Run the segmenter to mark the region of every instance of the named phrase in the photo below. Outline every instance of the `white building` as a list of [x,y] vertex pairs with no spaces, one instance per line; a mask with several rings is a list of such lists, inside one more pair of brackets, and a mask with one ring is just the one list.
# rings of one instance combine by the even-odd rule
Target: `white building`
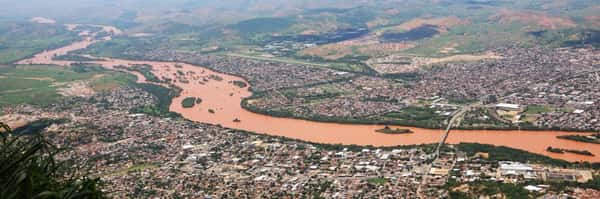
[[500,166],[498,170],[501,176],[523,176],[526,178],[530,178],[535,176],[533,169],[530,165],[518,162],[502,161],[498,163]]
[[517,104],[502,103],[496,104],[495,108],[496,107],[498,109],[510,111],[522,111],[523,109],[523,107],[521,105]]

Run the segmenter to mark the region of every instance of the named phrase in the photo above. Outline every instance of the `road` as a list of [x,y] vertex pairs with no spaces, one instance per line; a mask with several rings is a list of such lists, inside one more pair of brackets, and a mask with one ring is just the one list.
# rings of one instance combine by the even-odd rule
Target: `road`
[[467,111],[473,107],[472,104],[471,106],[467,106],[463,107],[453,115],[453,116],[448,123],[447,127],[437,147],[434,156],[435,154],[434,161],[439,156],[441,147],[444,145],[449,135],[450,131],[453,126],[459,126],[462,121],[464,115]]
[[299,60],[282,58],[272,57],[264,57],[257,55],[249,55],[237,53],[225,53],[224,55],[228,56],[245,58],[257,60],[268,61],[284,63],[293,64],[306,65],[310,66],[323,67],[329,67],[329,65],[327,64],[316,63],[303,61]]
[[461,109],[454,113],[452,117],[449,121],[444,133],[434,153],[434,155],[433,159],[430,164],[426,165],[425,173],[422,178],[422,180],[417,189],[417,195],[422,199],[427,198],[422,194],[422,190],[423,186],[427,183],[428,176],[432,166],[433,162],[435,162],[439,156],[441,148],[445,143],[449,135],[451,129],[460,125],[466,112],[472,108],[478,106],[480,106],[480,104],[472,104],[474,105],[470,105],[461,107]]

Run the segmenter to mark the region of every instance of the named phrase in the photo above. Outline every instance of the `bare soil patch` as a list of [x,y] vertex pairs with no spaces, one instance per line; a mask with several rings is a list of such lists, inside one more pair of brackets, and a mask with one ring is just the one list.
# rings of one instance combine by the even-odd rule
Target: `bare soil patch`
[[78,81],[67,84],[67,87],[57,89],[58,93],[64,96],[77,96],[81,97],[90,96],[94,94],[95,92],[93,89],[88,86],[88,82],[84,81]]
[[49,81],[54,82],[55,80],[55,79],[48,77],[25,77],[20,79],[32,80],[45,81]]
[[376,26],[386,25],[390,23],[390,21],[386,19],[378,18],[376,19],[375,19],[371,21],[367,22],[367,27],[369,28],[378,27]]
[[576,27],[576,23],[570,19],[546,15],[546,14],[530,11],[515,11],[511,10],[503,9],[495,15],[490,17],[490,20],[498,21],[501,23],[508,23],[519,22],[527,24],[531,24],[539,26],[550,29],[556,29]]
[[351,55],[358,53],[367,55],[390,54],[388,53],[398,52],[415,47],[415,45],[411,43],[380,43],[377,41],[372,42],[359,42],[353,43],[347,42],[343,42],[332,44],[330,44],[308,48],[300,52],[301,55],[307,55],[320,57],[324,59],[330,60],[334,60],[342,58],[346,56]]
[[96,75],[90,79],[89,80],[79,81],[70,82],[66,84],[66,87],[57,89],[58,93],[64,96],[77,96],[81,97],[90,96],[96,93],[96,91],[89,85],[91,81],[96,80],[104,76],[104,75],[99,74],[101,75]]
[[430,57],[426,64],[431,64],[447,62],[470,62],[483,60],[488,59],[501,59],[502,57],[490,52],[487,53],[478,55],[468,54],[456,55],[440,58],[431,58]]
[[329,60],[334,60],[350,55],[358,53],[360,54],[367,55],[381,56],[383,54],[388,54],[396,52],[400,52],[410,48],[414,48],[416,45],[412,43],[408,42],[384,43],[380,42],[376,34],[369,34],[358,38],[344,41],[336,43],[317,46],[309,48],[303,50],[298,54],[303,55],[307,55],[319,57]]
[[300,52],[301,55],[308,55],[313,56],[320,57],[324,59],[333,60],[339,59],[343,57],[348,55],[353,54],[352,46],[335,43],[336,44],[328,44],[320,46],[313,47],[305,49]]
[[406,31],[415,29],[426,25],[437,26],[438,31],[443,33],[448,31],[449,28],[460,25],[468,24],[469,22],[468,20],[464,20],[459,18],[455,16],[447,16],[449,17],[432,18],[428,19],[422,18],[416,18],[397,26],[393,27],[392,30],[401,31]]
[[408,73],[415,72],[419,70],[424,66],[429,66],[434,64],[452,62],[471,62],[489,59],[500,59],[501,57],[494,54],[494,53],[489,52],[487,53],[478,55],[470,54],[454,55],[446,57],[439,58],[421,57],[394,55],[370,59],[367,63],[374,70],[378,72],[383,74],[404,73]]

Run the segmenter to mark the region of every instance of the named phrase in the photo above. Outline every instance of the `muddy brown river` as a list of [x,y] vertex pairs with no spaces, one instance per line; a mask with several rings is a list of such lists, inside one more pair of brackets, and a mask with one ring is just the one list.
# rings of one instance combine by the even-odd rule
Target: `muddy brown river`
[[[174,99],[170,107],[171,111],[179,113],[185,118],[195,121],[212,124],[219,124],[225,127],[250,131],[265,134],[285,137],[320,143],[386,146],[436,143],[440,141],[443,131],[436,130],[401,126],[397,127],[410,129],[415,133],[398,135],[382,134],[374,131],[383,127],[378,125],[360,125],[328,123],[275,117],[253,113],[241,108],[241,100],[252,95],[248,88],[240,88],[230,82],[235,80],[244,81],[242,78],[213,71],[204,67],[172,62],[137,61],[114,59],[107,59],[103,61],[92,62],[113,69],[117,65],[129,66],[133,64],[148,64],[153,66],[153,72],[156,76],[175,79],[182,78],[188,79],[189,83],[178,81],[173,84],[183,89],[180,97]],[[600,144],[584,143],[555,138],[556,136],[570,134],[583,134],[579,133],[557,131],[479,130],[452,130],[448,139],[448,143],[472,142],[510,147],[569,161],[581,161],[600,162]],[[20,61],[19,64],[45,64],[68,65],[73,62],[67,61],[57,61],[52,59],[53,56],[65,54],[70,51],[84,48],[97,41],[88,39],[67,46],[38,54],[30,59]],[[549,146],[568,149],[587,150],[599,156],[586,156],[567,153],[563,154],[550,153],[545,150]],[[186,97],[198,97],[202,98],[202,103],[192,108],[182,108],[181,101]],[[220,81],[209,78],[210,74],[219,76],[224,79]],[[137,76],[139,82],[145,82],[145,78],[137,73],[132,73]],[[183,77],[177,77],[177,69],[187,74]],[[213,109],[215,113],[210,113],[208,109]],[[237,118],[241,122],[233,122]]]

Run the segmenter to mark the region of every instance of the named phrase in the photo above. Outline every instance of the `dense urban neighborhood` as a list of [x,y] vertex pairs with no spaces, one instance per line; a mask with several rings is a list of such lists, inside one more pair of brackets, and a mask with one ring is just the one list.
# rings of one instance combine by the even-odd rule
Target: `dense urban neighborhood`
[[[251,83],[254,95],[245,101],[245,107],[256,112],[281,116],[330,121],[351,122],[361,121],[377,123],[390,123],[407,124],[428,127],[441,127],[450,114],[464,104],[483,102],[481,109],[485,118],[480,118],[480,123],[464,126],[464,128],[477,128],[483,126],[489,128],[515,128],[519,126],[544,129],[600,130],[600,121],[594,119],[598,115],[597,88],[591,83],[599,81],[600,52],[593,48],[571,48],[547,49],[542,47],[526,48],[511,46],[491,50],[499,57],[473,62],[453,62],[431,65],[431,69],[418,71],[399,76],[381,75],[368,75],[357,73],[331,70],[327,68],[278,62],[268,62],[239,57],[206,56],[199,54],[174,53],[157,50],[139,56],[155,60],[182,61],[208,67],[215,70],[244,77]],[[497,103],[514,104],[520,107],[515,110],[507,112],[496,111]],[[403,115],[413,115],[412,119]],[[421,117],[429,120],[424,123]]]
[[0,5],[0,198],[428,198],[575,199],[600,198],[600,2],[591,0],[376,0],[226,0],[174,0],[82,1],[4,0]]
[[[432,157],[434,145],[408,146],[387,148],[323,145],[261,135],[194,122],[178,117],[165,118],[129,111],[144,106],[157,103],[157,98],[142,90],[134,88],[123,88],[107,93],[100,93],[87,97],[74,97],[49,108],[39,108],[28,106],[17,106],[3,109],[3,120],[13,124],[19,124],[26,120],[43,122],[42,131],[57,146],[69,146],[72,150],[60,155],[60,159],[76,163],[72,168],[91,168],[79,171],[101,179],[105,183],[104,190],[114,197],[214,197],[218,198],[243,197],[299,197],[305,195],[330,198],[373,198],[410,198],[447,196],[459,193],[477,193],[468,190],[487,184],[492,189],[495,183],[510,183],[521,194],[551,197],[598,197],[600,192],[580,187],[576,184],[592,182],[596,173],[591,167],[584,169],[566,169],[559,164],[498,161],[485,152],[460,151],[461,145],[452,145],[444,149],[439,158]],[[556,183],[576,183],[565,187],[557,187]],[[501,192],[497,194],[516,194]],[[29,128],[15,128],[25,130]]]

